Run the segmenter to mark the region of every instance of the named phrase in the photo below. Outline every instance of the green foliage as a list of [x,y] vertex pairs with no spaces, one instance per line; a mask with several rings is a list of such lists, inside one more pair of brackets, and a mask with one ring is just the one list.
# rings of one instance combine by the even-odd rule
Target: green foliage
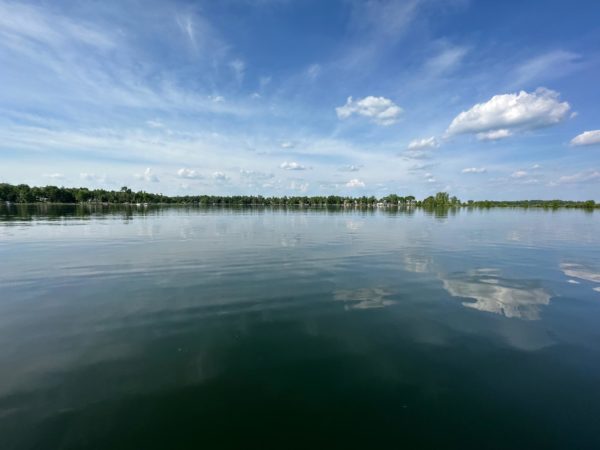
[[464,206],[471,208],[509,207],[544,208],[579,208],[594,209],[600,206],[591,199],[585,202],[556,200],[547,201],[541,200],[513,201],[470,201],[463,203],[455,196],[450,197],[447,192],[439,192],[434,196],[430,196],[419,202],[413,195],[401,196],[393,193],[379,199],[373,196],[352,197],[331,195],[327,196],[293,196],[273,197],[238,195],[226,196],[191,195],[187,196],[168,196],[141,191],[135,192],[126,186],[117,191],[109,191],[102,189],[89,189],[84,187],[72,188],[51,186],[39,187],[30,187],[24,184],[14,185],[0,182],[0,201],[18,203],[95,203],[124,204],[150,203],[175,204],[196,204],[206,206],[253,206],[288,206],[311,207],[319,206],[362,207],[372,207],[376,206],[408,208],[415,206],[432,209],[449,208]]

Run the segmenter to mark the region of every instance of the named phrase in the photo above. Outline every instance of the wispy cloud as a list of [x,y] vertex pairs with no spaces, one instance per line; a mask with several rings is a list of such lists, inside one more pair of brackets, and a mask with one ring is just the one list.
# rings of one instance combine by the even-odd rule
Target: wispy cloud
[[551,79],[565,76],[577,70],[583,66],[581,62],[581,55],[572,52],[561,50],[555,50],[531,58],[518,66],[514,72],[514,86],[524,86],[531,82],[537,83]]
[[596,182],[600,182],[600,172],[596,170],[589,170],[580,172],[570,175],[565,175],[560,177],[557,181],[558,184],[574,184]]

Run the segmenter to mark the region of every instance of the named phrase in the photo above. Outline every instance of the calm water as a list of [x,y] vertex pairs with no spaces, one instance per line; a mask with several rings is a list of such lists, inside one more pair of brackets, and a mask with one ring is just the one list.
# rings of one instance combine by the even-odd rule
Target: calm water
[[277,448],[397,448],[600,449],[600,212],[498,210],[439,213],[382,211],[154,208],[1,207],[0,212],[0,449],[96,448],[100,449],[249,448],[251,444]]

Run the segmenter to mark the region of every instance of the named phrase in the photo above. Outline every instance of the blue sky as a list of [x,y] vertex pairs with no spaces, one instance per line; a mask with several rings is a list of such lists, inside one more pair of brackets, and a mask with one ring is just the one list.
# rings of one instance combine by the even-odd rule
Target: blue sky
[[508,199],[531,198],[600,199],[600,4],[596,1],[532,1],[420,0],[390,1],[311,0],[133,1],[0,1],[0,181],[13,183],[141,189],[168,194],[359,195],[413,194],[419,198],[444,189],[463,199]]

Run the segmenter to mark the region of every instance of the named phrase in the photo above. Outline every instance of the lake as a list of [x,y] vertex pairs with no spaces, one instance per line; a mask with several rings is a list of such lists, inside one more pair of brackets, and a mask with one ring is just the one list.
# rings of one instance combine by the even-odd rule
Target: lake
[[263,448],[600,449],[600,212],[508,209],[436,211],[396,210],[145,207],[1,205],[0,210],[0,449],[85,449]]

